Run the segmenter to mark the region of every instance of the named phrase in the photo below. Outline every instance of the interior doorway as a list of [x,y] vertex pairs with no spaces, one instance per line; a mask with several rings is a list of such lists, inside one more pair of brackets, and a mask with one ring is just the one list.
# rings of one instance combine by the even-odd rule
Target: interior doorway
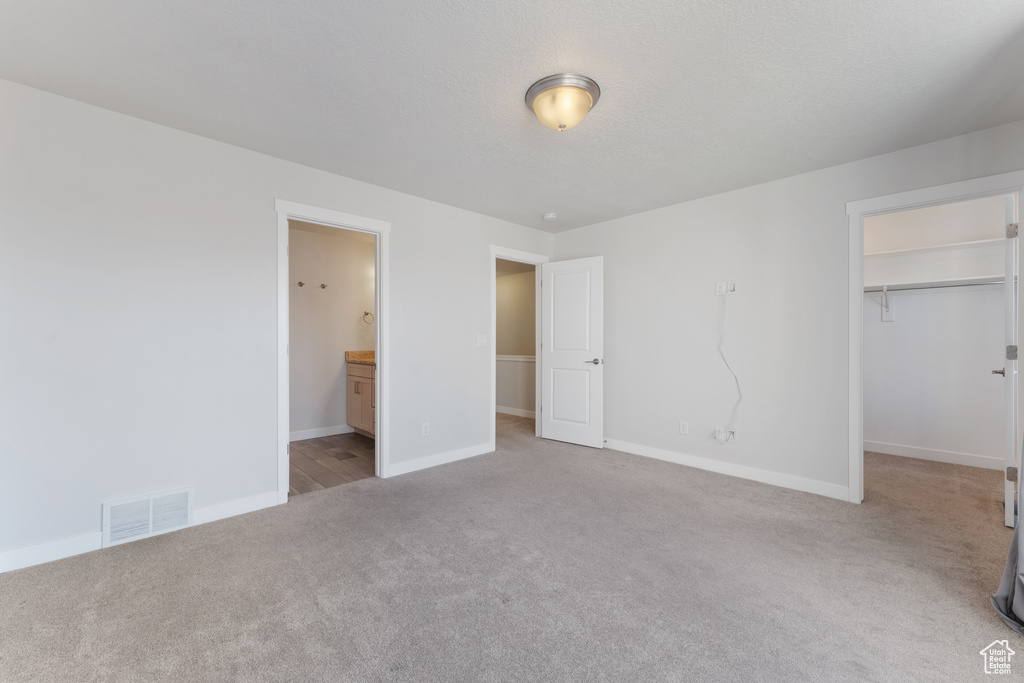
[[500,418],[508,427],[520,430],[530,429],[536,437],[540,435],[536,412],[540,404],[538,351],[540,343],[540,265],[548,262],[548,257],[501,247],[491,246],[491,290],[492,322],[491,326],[492,376],[491,396],[492,400],[491,449],[496,450],[497,423]]
[[495,329],[494,334],[495,356],[495,439],[515,431],[536,433],[537,391],[537,265],[497,258],[495,265]]
[[289,220],[289,380],[290,402],[289,495],[297,495],[336,486],[376,475],[375,420],[375,386],[376,234],[293,220]]
[[496,259],[496,324],[495,337],[497,374],[496,389],[496,412],[503,414],[532,419],[536,418],[536,267],[532,264]]
[[992,480],[997,487],[1004,468],[1008,468],[1003,494],[1006,525],[1013,526],[1020,440],[1016,406],[1020,404],[1015,352],[1020,323],[1017,266],[1020,259],[1020,241],[1015,235],[1023,174],[1008,174],[848,204],[850,223],[850,501],[864,500],[865,451],[999,470]]
[[[275,206],[278,216],[278,496],[281,503],[301,488],[292,484],[293,475],[302,488],[317,490],[305,477],[324,488],[349,482],[369,472],[381,477],[388,476],[390,463],[389,442],[389,261],[390,223],[279,199]],[[292,412],[293,382],[302,396]],[[303,340],[293,349],[292,325]],[[352,259],[331,259],[333,252],[348,253]],[[292,264],[292,241],[298,249]],[[359,457],[364,463],[350,462]]]
[[[492,312],[492,413],[496,417],[491,429],[491,448],[495,449],[497,415],[526,415],[529,409],[521,407],[499,412],[498,396],[507,397],[513,395],[508,387],[499,387],[498,324],[499,308],[498,285],[500,267],[506,276],[533,277],[533,369],[511,366],[502,373],[518,376],[515,387],[520,397],[529,393],[529,374],[533,374],[534,415],[532,432],[534,436],[598,448],[604,448],[604,367],[603,256],[597,256],[549,263],[547,257],[492,246],[491,292]],[[519,348],[528,351],[530,342],[526,339]],[[511,322],[512,327],[526,324]],[[520,362],[521,357],[509,362]]]
[[[864,431],[866,485],[871,483],[869,463],[882,470],[893,463],[880,454],[1000,471],[1005,468],[1005,433],[1013,428],[1013,416],[1004,403],[1012,398],[1003,385],[1015,380],[1005,376],[1004,360],[1006,323],[1013,324],[1015,263],[1011,262],[1007,273],[1006,224],[1013,219],[1014,195],[993,196],[866,217],[864,221]],[[996,499],[1003,497],[998,473],[990,478]],[[1011,277],[1010,306],[1004,306],[1006,276]]]

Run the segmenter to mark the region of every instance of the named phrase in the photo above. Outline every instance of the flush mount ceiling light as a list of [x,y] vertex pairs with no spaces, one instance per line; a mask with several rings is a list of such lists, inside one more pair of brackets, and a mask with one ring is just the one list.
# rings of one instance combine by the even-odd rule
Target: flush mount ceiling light
[[576,74],[556,74],[542,79],[533,84],[526,93],[526,104],[546,127],[559,131],[563,131],[572,128],[581,122],[600,97],[600,89],[596,82],[588,77]]

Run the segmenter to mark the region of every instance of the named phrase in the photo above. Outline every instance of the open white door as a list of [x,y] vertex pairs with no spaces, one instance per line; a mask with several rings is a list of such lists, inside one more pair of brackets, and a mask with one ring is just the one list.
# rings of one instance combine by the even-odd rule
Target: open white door
[[1006,207],[1007,236],[1005,243],[1004,315],[1006,352],[1003,372],[1004,378],[1005,404],[1004,449],[1007,470],[1004,485],[1005,513],[1005,525],[1012,528],[1015,524],[1015,487],[1019,480],[1016,438],[1017,424],[1016,420],[1017,376],[1017,288],[1018,220],[1017,211],[1018,196],[1014,194],[1006,197]]
[[599,448],[603,448],[603,256],[542,264],[541,407],[541,437]]

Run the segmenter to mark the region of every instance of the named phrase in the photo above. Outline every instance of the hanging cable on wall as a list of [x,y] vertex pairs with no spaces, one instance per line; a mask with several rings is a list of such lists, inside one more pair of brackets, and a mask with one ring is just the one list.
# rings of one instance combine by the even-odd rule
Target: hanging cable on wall
[[743,399],[742,389],[737,375],[731,366],[724,350],[724,346],[726,337],[729,295],[721,295],[722,303],[718,326],[718,351],[726,367],[734,378],[738,397],[733,407],[730,419],[725,430],[720,430],[716,428],[714,438],[721,443],[727,443],[735,439],[735,424],[738,417],[738,411]]

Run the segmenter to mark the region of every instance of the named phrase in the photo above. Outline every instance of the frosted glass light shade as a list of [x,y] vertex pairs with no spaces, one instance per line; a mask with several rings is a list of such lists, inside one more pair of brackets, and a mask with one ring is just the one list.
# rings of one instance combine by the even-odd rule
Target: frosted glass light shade
[[535,98],[533,105],[533,109],[537,117],[545,126],[554,130],[563,131],[572,128],[582,121],[593,105],[593,101],[589,93],[580,88],[572,86],[559,86],[546,91]]
[[535,114],[542,124],[551,129],[559,131],[567,130],[579,124],[595,104],[600,96],[600,89],[592,79],[576,74],[557,74],[540,80],[533,84],[526,94],[526,103]]

